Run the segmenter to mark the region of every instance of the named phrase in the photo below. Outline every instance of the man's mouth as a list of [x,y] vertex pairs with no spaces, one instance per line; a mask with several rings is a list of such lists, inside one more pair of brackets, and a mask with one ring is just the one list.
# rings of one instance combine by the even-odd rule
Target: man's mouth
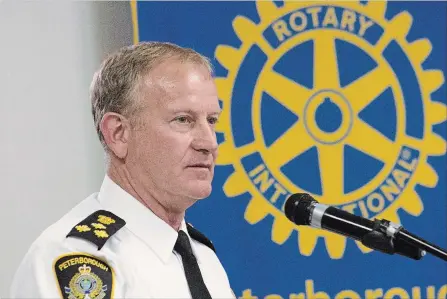
[[194,168],[200,168],[211,169],[211,164],[201,163],[195,163],[197,164],[192,164],[187,167]]

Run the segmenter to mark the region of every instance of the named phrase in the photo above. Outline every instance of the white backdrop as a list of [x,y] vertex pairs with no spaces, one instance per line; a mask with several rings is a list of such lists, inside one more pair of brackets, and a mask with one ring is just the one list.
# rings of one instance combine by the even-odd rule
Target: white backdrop
[[98,190],[104,174],[102,149],[96,136],[90,111],[88,91],[92,76],[105,54],[122,46],[132,44],[132,29],[129,2],[42,1],[0,0],[0,182],[0,255],[1,259],[0,276],[0,297],[7,298],[12,275],[29,246],[42,230],[55,221],[86,196]]

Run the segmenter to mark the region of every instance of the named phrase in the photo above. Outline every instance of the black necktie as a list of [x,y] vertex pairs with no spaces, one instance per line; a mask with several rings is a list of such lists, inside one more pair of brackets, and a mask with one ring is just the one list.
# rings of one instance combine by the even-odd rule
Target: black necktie
[[181,255],[185,274],[191,294],[193,299],[211,299],[211,296],[204,282],[196,259],[193,253],[189,239],[187,235],[184,231],[180,230],[178,238],[176,243],[174,249],[177,252]]

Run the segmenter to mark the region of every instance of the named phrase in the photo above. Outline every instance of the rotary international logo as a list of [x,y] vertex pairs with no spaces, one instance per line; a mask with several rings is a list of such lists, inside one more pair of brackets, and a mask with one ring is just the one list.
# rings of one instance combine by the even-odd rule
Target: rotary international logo
[[[224,134],[224,142],[220,143],[218,165],[234,165],[234,172],[223,186],[226,196],[234,197],[249,191],[251,198],[244,216],[248,223],[254,224],[273,214],[272,241],[282,245],[297,229],[300,254],[311,255],[319,237],[324,238],[329,256],[335,259],[343,257],[347,238],[329,232],[306,227],[297,227],[286,219],[283,212],[285,201],[292,193],[307,192],[321,203],[335,206],[368,218],[384,218],[400,224],[397,211],[401,208],[415,217],[423,213],[423,202],[415,190],[417,184],[432,188],[438,184],[438,174],[427,161],[427,157],[445,155],[446,141],[432,131],[432,127],[446,120],[446,106],[430,97],[444,82],[443,72],[436,70],[426,70],[421,66],[430,54],[431,44],[427,38],[408,43],[407,36],[412,24],[412,16],[405,10],[388,21],[385,17],[387,2],[373,1],[366,3],[354,1],[344,2],[327,1],[317,2],[286,1],[281,7],[270,1],[256,1],[256,7],[260,20],[258,24],[243,16],[235,17],[232,26],[241,43],[239,49],[221,44],[216,50],[216,58],[228,71],[227,77],[215,79],[224,111],[217,129]],[[361,252],[371,251],[357,242]]]

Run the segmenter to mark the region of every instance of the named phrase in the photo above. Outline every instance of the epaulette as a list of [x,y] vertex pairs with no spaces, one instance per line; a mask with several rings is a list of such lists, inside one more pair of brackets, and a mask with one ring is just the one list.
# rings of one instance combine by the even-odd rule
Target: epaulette
[[111,236],[112,236],[126,224],[124,220],[112,213],[108,211],[102,210],[98,210],[90,215],[75,226],[71,230],[66,237],[75,237],[87,240],[95,244],[98,248],[99,251]]
[[215,253],[216,251],[216,250],[212,242],[203,234],[192,226],[191,224],[187,223],[186,222],[187,229],[190,236],[197,241],[207,246],[213,250]]

